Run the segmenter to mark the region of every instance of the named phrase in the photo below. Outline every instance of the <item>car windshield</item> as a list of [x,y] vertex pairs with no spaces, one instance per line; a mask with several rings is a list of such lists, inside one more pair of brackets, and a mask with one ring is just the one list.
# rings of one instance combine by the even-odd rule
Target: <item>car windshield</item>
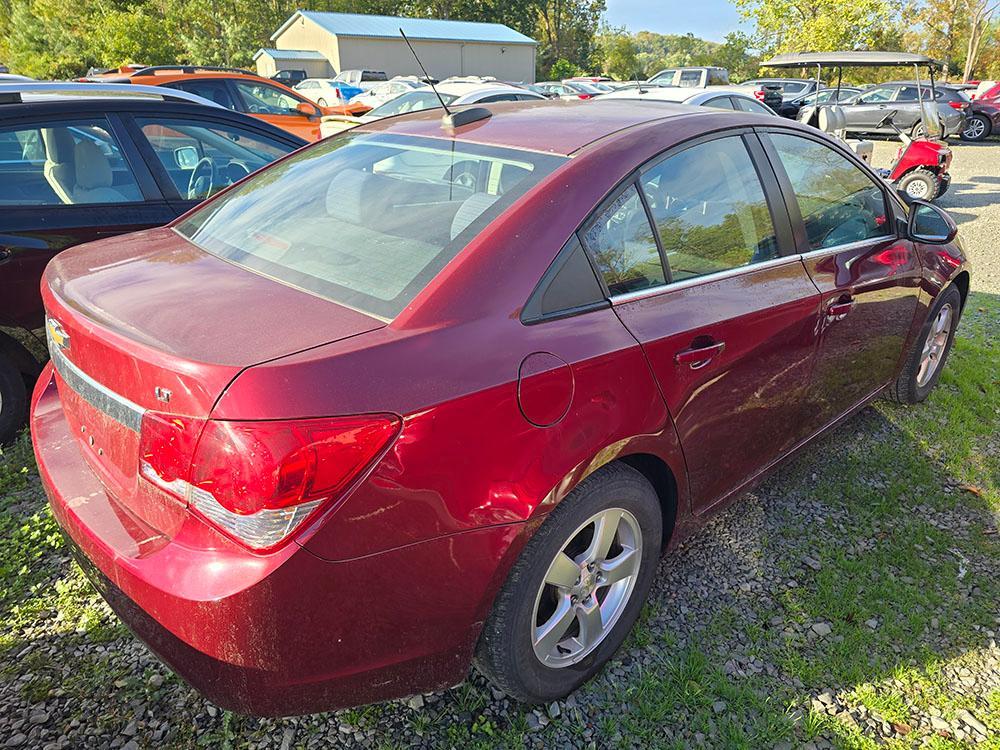
[[[432,90],[422,90],[405,93],[373,109],[365,117],[374,119],[423,110],[440,106],[440,101]],[[441,97],[447,105],[451,103],[458,97],[449,94],[441,93]]]
[[562,157],[433,138],[404,137],[385,134],[351,133],[324,141],[268,168],[192,213],[174,227],[177,232],[207,252],[351,308],[388,320],[399,314],[446,263],[519,196],[566,160]]

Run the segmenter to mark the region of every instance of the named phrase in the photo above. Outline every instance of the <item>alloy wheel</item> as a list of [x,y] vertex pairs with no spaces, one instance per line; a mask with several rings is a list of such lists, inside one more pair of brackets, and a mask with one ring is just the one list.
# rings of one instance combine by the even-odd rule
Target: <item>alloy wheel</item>
[[595,649],[613,629],[629,601],[638,576],[642,552],[642,534],[637,520],[630,512],[621,508],[609,508],[594,515],[572,533],[550,564],[536,598],[533,612],[531,640],[535,655],[546,666],[558,669],[578,663]]
[[922,351],[919,368],[916,377],[917,385],[922,388],[930,381],[939,367],[947,347],[954,318],[954,310],[950,304],[945,304],[937,313],[926,338]]
[[986,124],[979,116],[968,119],[966,127],[963,133],[964,137],[971,140],[978,140],[984,137],[986,129]]

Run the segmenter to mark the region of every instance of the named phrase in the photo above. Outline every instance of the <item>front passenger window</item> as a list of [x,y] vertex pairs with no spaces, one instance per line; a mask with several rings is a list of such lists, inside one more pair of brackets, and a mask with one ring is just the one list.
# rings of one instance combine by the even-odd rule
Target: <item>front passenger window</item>
[[811,251],[890,235],[891,229],[887,216],[884,194],[869,176],[847,158],[825,144],[795,135],[769,134],[791,184],[806,228]]
[[676,281],[739,267],[775,258],[778,254],[773,225],[763,190],[752,162],[740,136],[716,139],[690,147],[663,160],[644,173],[640,178],[668,264],[672,280]]

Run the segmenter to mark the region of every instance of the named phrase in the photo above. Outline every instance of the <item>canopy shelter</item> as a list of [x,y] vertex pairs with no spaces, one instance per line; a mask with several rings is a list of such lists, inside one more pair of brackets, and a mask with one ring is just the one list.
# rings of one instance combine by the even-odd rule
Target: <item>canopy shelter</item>
[[782,54],[760,64],[763,67],[785,68],[806,67],[863,67],[926,66],[933,70],[943,68],[942,63],[924,55],[900,52],[862,51],[838,51],[836,52],[811,52]]
[[934,72],[944,67],[942,63],[927,56],[913,53],[859,50],[855,51],[807,52],[781,54],[761,63],[760,67],[783,68],[795,68],[816,67],[817,88],[822,87],[822,71],[824,67],[837,69],[837,97],[839,101],[843,67],[913,67],[921,109],[921,115],[927,132],[931,133],[931,128],[939,125],[937,116],[930,115],[924,105],[923,90],[920,79],[920,69],[926,67],[929,75],[932,99],[936,99]]

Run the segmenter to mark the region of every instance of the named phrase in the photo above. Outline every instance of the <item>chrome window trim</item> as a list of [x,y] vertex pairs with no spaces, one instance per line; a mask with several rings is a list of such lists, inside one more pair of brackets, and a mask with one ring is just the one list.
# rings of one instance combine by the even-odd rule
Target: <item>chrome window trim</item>
[[64,382],[75,392],[92,406],[137,434],[140,430],[142,418],[146,410],[133,402],[114,392],[88,375],[68,359],[57,345],[52,340],[47,328],[46,336],[51,359],[56,370]]
[[678,289],[684,289],[698,285],[741,275],[763,269],[779,267],[794,262],[801,261],[802,255],[788,255],[775,258],[689,278],[645,289],[609,297],[612,305],[625,303],[651,296],[655,296]]
[[826,255],[839,253],[866,246],[888,241],[899,240],[899,235],[892,233],[884,235],[865,239],[824,248],[820,248],[803,253],[799,257],[803,259],[822,257]]

